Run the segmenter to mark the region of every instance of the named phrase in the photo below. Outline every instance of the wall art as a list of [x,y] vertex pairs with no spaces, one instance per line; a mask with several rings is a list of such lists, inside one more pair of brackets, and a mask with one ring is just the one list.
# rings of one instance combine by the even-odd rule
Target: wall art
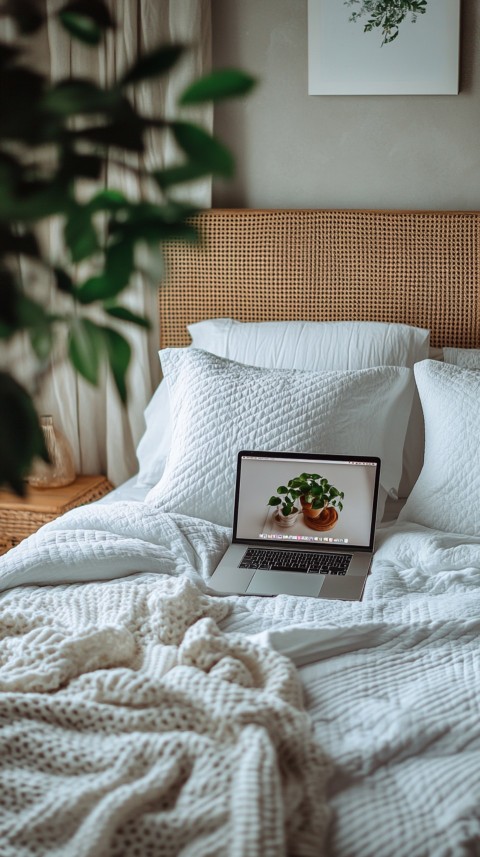
[[406,0],[392,3],[390,12],[384,0],[308,0],[308,42],[309,94],[314,95],[450,95],[459,93],[459,74],[460,0]]

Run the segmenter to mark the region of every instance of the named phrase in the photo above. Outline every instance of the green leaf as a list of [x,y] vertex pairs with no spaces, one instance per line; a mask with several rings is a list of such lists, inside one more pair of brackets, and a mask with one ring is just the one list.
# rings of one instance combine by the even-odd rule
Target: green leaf
[[277,493],[280,494],[287,494],[289,489],[285,486],[283,485],[277,488]]
[[148,318],[137,315],[125,307],[117,305],[106,305],[105,308],[106,313],[113,317],[123,321],[129,322],[146,329],[150,329],[152,325]]
[[36,456],[40,456],[46,459],[46,451],[43,436],[32,400],[24,388],[6,372],[0,372],[0,400],[2,404],[2,417],[0,421],[0,484],[8,485],[17,493],[21,495],[25,494],[25,484],[23,480],[27,475]]
[[234,172],[234,158],[228,149],[214,137],[196,125],[184,122],[172,122],[171,128],[178,144],[193,162],[200,165],[213,174],[225,177],[231,177]]
[[112,284],[115,289],[114,294],[118,294],[123,288],[127,286],[134,268],[134,248],[132,242],[122,241],[110,245],[107,249],[105,263],[105,274],[107,278]]
[[92,222],[90,212],[87,207],[80,206],[78,205],[71,209],[64,230],[64,235],[67,246],[70,251],[72,262],[79,262],[89,257],[99,250],[99,242],[96,230]]
[[268,502],[267,505],[271,506],[275,506],[280,505],[281,501],[282,502],[280,498],[278,497],[272,496]]
[[112,17],[107,3],[103,0],[71,0],[60,9],[60,13],[67,11],[71,11],[92,19],[100,27],[104,29],[112,28],[115,23]]
[[47,324],[47,315],[43,306],[39,303],[24,294],[20,294],[17,305],[17,327],[26,329],[30,328],[43,327]]
[[101,275],[89,277],[86,281],[81,284],[75,289],[74,293],[76,300],[85,305],[93,303],[97,301],[107,299],[115,296],[115,292],[112,289],[112,285],[108,279],[102,274]]
[[88,45],[96,45],[100,42],[104,30],[113,26],[113,20],[106,4],[100,0],[73,0],[64,6],[58,13],[58,17],[64,28],[68,31],[70,35]]
[[131,356],[131,348],[127,340],[116,331],[104,326],[103,331],[105,338],[110,366],[115,382],[121,400],[125,405],[127,398],[126,375]]
[[179,104],[186,105],[201,103],[207,101],[213,101],[247,94],[254,86],[256,82],[254,78],[240,70],[234,69],[223,69],[214,71],[191,84],[182,94],[179,100]]
[[209,168],[197,163],[192,162],[188,162],[184,164],[181,164],[156,171],[152,174],[161,189],[165,191],[174,186],[188,182],[194,181],[204,177],[210,174]]
[[47,91],[42,99],[41,106],[50,111],[66,117],[78,114],[84,114],[110,112],[119,106],[122,98],[118,90],[104,90],[88,80],[79,78],[71,80],[63,80]]
[[112,189],[104,189],[95,194],[86,206],[91,214],[101,211],[117,212],[130,206],[130,202],[124,194],[119,191]]
[[134,268],[134,251],[133,244],[127,240],[111,245],[106,251],[104,271],[99,275],[90,277],[82,284],[78,288],[75,293],[76,299],[83,304],[89,304],[99,300],[107,300],[117,296],[128,284]]
[[140,57],[126,73],[121,80],[120,85],[125,86],[147,79],[157,77],[166,73],[175,65],[184,51],[183,46],[176,44],[163,45]]
[[87,319],[76,319],[70,331],[68,347],[69,357],[75,369],[87,380],[95,386],[98,382],[99,367],[101,359],[105,352],[105,342],[102,328]]
[[72,36],[82,42],[89,45],[94,46],[98,45],[102,37],[102,30],[92,19],[74,12],[63,11],[58,16],[64,28]]

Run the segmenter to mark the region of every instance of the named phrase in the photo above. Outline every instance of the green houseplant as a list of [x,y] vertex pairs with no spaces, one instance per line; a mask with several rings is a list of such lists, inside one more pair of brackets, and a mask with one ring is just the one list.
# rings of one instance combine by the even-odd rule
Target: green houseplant
[[288,483],[290,488],[299,493],[300,501],[305,516],[315,518],[330,507],[335,508],[339,511],[343,511],[343,505],[344,493],[329,483],[327,479],[318,474],[302,473],[300,476],[295,478]]
[[294,524],[298,516],[299,510],[295,503],[299,500],[305,518],[307,523],[312,520],[319,519],[322,514],[327,518],[329,524],[336,522],[338,515],[343,509],[344,492],[332,485],[326,478],[314,473],[303,473],[277,488],[277,495],[273,495],[269,500],[267,506],[279,506],[276,519],[282,525],[282,516],[288,520],[290,525]]
[[300,510],[295,504],[300,495],[295,489],[289,487],[290,486],[279,486],[277,489],[277,495],[272,495],[266,505],[277,507],[276,519],[279,524],[286,527],[291,526],[295,523],[298,517]]
[[[277,489],[277,494],[272,496],[268,502],[267,506],[280,506],[275,519],[282,525],[282,515],[289,523],[283,526],[292,526],[297,519],[299,510],[295,503],[299,500],[305,520],[313,520],[319,518],[323,513],[329,516],[329,522],[337,520],[338,512],[342,511],[345,494],[329,482],[326,478],[318,473],[301,473],[300,476],[296,476],[285,485],[280,485]],[[328,510],[332,510],[329,514]]]
[[[36,455],[47,456],[32,394],[47,371],[57,345],[65,340],[64,355],[84,378],[96,386],[105,365],[109,366],[121,400],[127,400],[126,377],[132,351],[119,326],[126,323],[148,328],[149,320],[132,312],[121,300],[136,271],[144,268],[137,251],[148,247],[154,260],[163,241],[197,241],[197,234],[188,219],[196,209],[175,199],[177,186],[208,175],[230,177],[235,167],[230,151],[204,128],[183,119],[144,115],[136,108],[135,87],[142,82],[160,79],[172,72],[187,47],[174,44],[162,45],[137,59],[116,84],[104,88],[87,79],[71,77],[53,83],[37,70],[28,54],[29,40],[46,23],[43,0],[5,0],[0,7],[0,17],[9,17],[17,27],[18,40],[0,44],[0,345],[4,356],[0,370],[0,482],[23,494],[24,480]],[[94,50],[107,30],[116,26],[104,0],[70,0],[59,4],[55,24]],[[247,93],[255,83],[250,76],[236,69],[213,72],[187,86],[179,100],[179,108]],[[174,137],[179,159],[159,170],[139,171],[134,160],[145,152],[147,134],[151,129]],[[112,157],[141,176],[147,195],[137,200],[105,185],[106,165]],[[19,382],[11,352],[20,337],[28,340],[35,363],[35,374],[28,385]],[[39,240],[38,227],[53,217],[61,222],[64,254],[51,260]],[[58,298],[53,304],[42,297],[42,285],[51,284]],[[149,266],[153,285],[158,285],[159,266]],[[26,259],[31,276],[18,273],[28,269],[20,261]]]

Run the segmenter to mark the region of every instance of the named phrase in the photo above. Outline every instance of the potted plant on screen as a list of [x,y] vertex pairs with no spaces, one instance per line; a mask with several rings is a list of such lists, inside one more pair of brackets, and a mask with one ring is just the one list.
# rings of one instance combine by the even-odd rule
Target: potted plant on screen
[[289,481],[287,485],[281,486],[277,489],[278,496],[272,496],[268,502],[268,505],[280,507],[274,519],[282,526],[292,526],[298,518],[299,509],[294,505],[298,499],[302,509],[305,524],[313,529],[324,530],[333,528],[338,520],[338,513],[343,510],[344,493],[330,483],[327,478],[315,473],[303,473]]
[[279,486],[277,490],[279,496],[275,495],[271,496],[267,505],[278,507],[274,516],[277,523],[283,527],[290,527],[294,525],[298,517],[300,509],[294,504],[300,495],[296,489],[290,490],[290,482],[288,486]]
[[288,484],[289,489],[298,492],[305,522],[310,527],[316,529],[330,529],[335,525],[338,519],[338,513],[343,510],[344,493],[330,483],[327,478],[315,473],[303,473],[298,477],[292,479]]

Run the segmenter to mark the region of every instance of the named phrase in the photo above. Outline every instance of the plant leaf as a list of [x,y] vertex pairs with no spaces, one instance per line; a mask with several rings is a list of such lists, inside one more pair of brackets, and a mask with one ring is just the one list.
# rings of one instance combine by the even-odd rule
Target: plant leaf
[[166,73],[175,65],[184,51],[183,46],[176,44],[171,44],[167,45],[163,45],[141,56],[125,74],[120,82],[120,86],[126,86],[150,78],[154,78]]
[[256,82],[254,78],[240,70],[234,69],[224,69],[215,71],[197,80],[184,90],[179,100],[179,104],[186,105],[201,103],[207,101],[214,101],[247,94],[254,86]]
[[65,241],[70,251],[72,262],[79,262],[95,253],[99,248],[99,242],[96,230],[92,222],[90,212],[88,207],[80,206],[76,206],[71,209],[65,225],[64,232]]
[[232,154],[221,142],[198,126],[184,122],[173,122],[170,126],[178,144],[193,162],[200,165],[215,175],[230,177],[234,174],[234,160]]
[[120,290],[127,286],[134,268],[134,250],[133,243],[128,241],[122,241],[111,244],[107,249],[105,263],[105,274],[107,278],[116,288],[114,294],[118,294]]
[[103,329],[110,366],[121,401],[125,404],[127,399],[126,375],[131,356],[131,348],[127,340],[116,331],[111,328],[105,327]]
[[69,335],[68,351],[70,359],[75,369],[87,380],[95,386],[98,382],[100,361],[105,351],[105,343],[102,328],[87,319],[75,319]]
[[125,307],[117,305],[106,305],[105,308],[106,313],[117,319],[135,324],[146,329],[151,329],[151,323],[148,318],[136,314]]
[[58,16],[61,23],[70,35],[88,45],[98,45],[105,29],[113,26],[113,20],[106,4],[101,0],[73,0],[60,9]]
[[201,164],[190,162],[156,171],[152,174],[159,186],[161,190],[167,190],[171,187],[180,184],[197,180],[205,176],[210,174],[210,170]]
[[92,214],[100,211],[104,211],[116,212],[126,208],[130,205],[129,201],[125,195],[119,191],[112,189],[103,189],[93,196],[86,206]]
[[79,114],[110,112],[120,105],[122,98],[117,90],[105,90],[86,79],[76,78],[72,80],[63,80],[47,91],[42,99],[42,107],[62,116],[68,116]]

